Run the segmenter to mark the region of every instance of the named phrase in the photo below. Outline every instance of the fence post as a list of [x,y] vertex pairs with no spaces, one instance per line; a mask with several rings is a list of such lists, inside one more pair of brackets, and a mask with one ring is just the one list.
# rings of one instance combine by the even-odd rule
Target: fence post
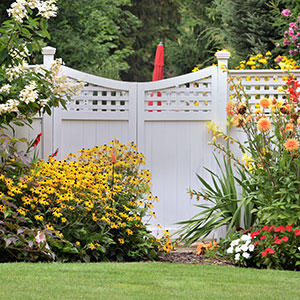
[[[54,151],[54,128],[53,128],[55,123],[54,120],[54,110],[52,107],[52,114],[50,117],[48,114],[44,114],[42,121],[42,130],[43,134],[42,145],[42,154],[46,159],[46,155],[51,155]],[[43,48],[42,47],[43,62],[44,68],[49,69],[54,60],[54,56],[57,49],[52,47],[48,46]]]
[[228,61],[230,56],[230,52],[226,51],[220,51],[216,53],[216,55],[218,63],[218,80],[217,91],[216,114],[216,119],[217,123],[223,132],[226,132],[226,126],[227,118],[225,110],[228,99],[228,75],[226,70],[228,66]]
[[48,46],[42,48],[43,61],[43,65],[47,68],[49,68],[54,60],[54,56],[56,51],[56,48]]

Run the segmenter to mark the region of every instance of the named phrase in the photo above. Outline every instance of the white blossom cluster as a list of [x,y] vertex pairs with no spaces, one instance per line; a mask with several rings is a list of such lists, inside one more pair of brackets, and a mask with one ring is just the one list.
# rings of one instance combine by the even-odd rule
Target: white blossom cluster
[[62,61],[61,59],[56,59],[52,64],[50,68],[50,70],[52,73],[51,81],[53,88],[53,93],[61,97],[66,96],[64,95],[74,96],[78,94],[83,88],[84,84],[82,82],[80,83],[74,81],[69,78],[64,74],[61,73]]
[[3,85],[0,89],[0,93],[9,93],[10,91],[11,85],[7,84]]
[[25,59],[19,61],[19,64],[11,66],[10,65],[7,69],[6,67],[5,73],[8,75],[8,79],[10,82],[17,78],[21,77],[22,76],[29,71],[29,66]]
[[10,99],[4,104],[0,104],[0,114],[2,114],[8,112],[16,111],[18,110],[17,106],[19,105],[19,101],[18,100]]
[[38,0],[16,0],[7,11],[9,16],[11,16],[18,22],[22,23],[24,19],[26,19],[28,15],[27,12],[27,7],[31,9],[38,9],[38,14],[45,18],[49,19],[51,17],[55,17],[57,13],[57,6],[55,5],[56,1],[57,0],[48,0],[44,1]]
[[25,46],[27,45],[23,45],[21,48],[21,50],[17,49],[11,49],[9,53],[10,53],[10,56],[17,59],[21,59],[21,60],[25,58],[26,58],[31,55],[27,47]]
[[[18,65],[11,67],[7,68],[5,71],[8,76],[8,81],[10,82],[19,77],[26,75],[26,72],[32,72],[37,73],[43,76],[51,85],[51,95],[57,98],[65,98],[66,95],[72,97],[77,95],[82,89],[84,84],[72,80],[65,75],[61,73],[61,69],[62,63],[61,59],[55,60],[50,68],[50,76],[46,77],[46,71],[42,66],[38,66],[34,68],[29,68],[28,66]],[[47,97],[39,99],[40,95],[38,89],[36,81],[32,80],[27,84],[23,87],[21,91],[17,95],[18,100],[8,99],[5,104],[0,104],[0,115],[14,111],[18,112],[18,105],[22,102],[27,104],[35,102],[38,103],[41,108],[48,104],[50,97]],[[0,89],[0,93],[5,93],[9,94],[11,91],[11,84],[4,84]]]
[[230,245],[231,246],[227,249],[227,253],[229,254],[233,254],[236,256],[233,258],[237,261],[241,259],[241,256],[247,259],[250,257],[250,253],[248,252],[253,252],[254,250],[254,246],[255,245],[251,244],[251,238],[250,234],[246,235],[242,235],[241,238],[233,240]]
[[31,81],[28,85],[26,85],[22,91],[20,93],[20,100],[28,104],[31,102],[35,102],[38,98],[38,94],[37,89],[36,91],[37,86],[35,81]]

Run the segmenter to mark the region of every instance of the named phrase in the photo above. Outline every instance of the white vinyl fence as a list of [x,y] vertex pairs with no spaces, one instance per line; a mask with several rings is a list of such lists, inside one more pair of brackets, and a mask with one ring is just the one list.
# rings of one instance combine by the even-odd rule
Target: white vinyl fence
[[[194,206],[197,200],[191,200],[187,192],[188,188],[200,190],[200,186],[195,174],[197,173],[209,179],[210,175],[202,167],[216,170],[216,165],[212,153],[213,148],[207,144],[212,139],[206,128],[206,122],[213,121],[225,131],[226,125],[226,118],[225,107],[231,92],[227,80],[228,74],[220,68],[221,64],[227,64],[230,54],[222,51],[217,53],[219,67],[214,66],[186,75],[154,82],[137,83],[111,80],[80,72],[67,67],[63,67],[63,73],[73,79],[86,82],[81,94],[67,103],[68,111],[61,108],[55,109],[51,117],[36,118],[34,126],[34,133],[24,128],[22,134],[30,138],[34,138],[40,130],[43,134],[40,150],[42,156],[53,153],[59,147],[58,159],[63,159],[69,152],[76,152],[82,148],[87,148],[108,143],[114,138],[125,144],[132,141],[137,143],[139,151],[145,155],[147,164],[146,168],[152,172],[152,192],[161,200],[154,205],[157,218],[150,221],[154,230],[154,225],[158,224],[172,232],[178,227],[175,223],[190,218],[199,211]],[[261,97],[268,96],[282,95],[276,91],[285,81],[281,71],[240,71],[232,70],[231,74],[236,77],[241,77],[251,97],[251,103],[256,104]],[[55,48],[47,47],[43,49],[44,65],[48,66],[54,58]]]

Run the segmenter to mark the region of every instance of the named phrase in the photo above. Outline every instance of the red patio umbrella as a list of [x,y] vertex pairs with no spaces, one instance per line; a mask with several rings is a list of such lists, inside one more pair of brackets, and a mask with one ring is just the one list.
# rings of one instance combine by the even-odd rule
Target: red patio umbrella
[[[152,81],[156,81],[164,79],[164,46],[162,42],[161,41],[157,47],[154,64],[154,68],[152,77]],[[159,106],[163,105],[161,101],[157,101],[157,105]],[[153,101],[148,101],[148,105],[151,106],[153,105]],[[161,97],[161,93],[159,92],[157,92],[157,96],[160,97]],[[153,97],[153,93],[152,92],[151,97]]]
[[155,58],[153,74],[152,79],[152,81],[156,81],[161,80],[164,78],[164,69],[163,71],[164,63],[164,47],[162,42],[160,42],[158,46],[157,46]]

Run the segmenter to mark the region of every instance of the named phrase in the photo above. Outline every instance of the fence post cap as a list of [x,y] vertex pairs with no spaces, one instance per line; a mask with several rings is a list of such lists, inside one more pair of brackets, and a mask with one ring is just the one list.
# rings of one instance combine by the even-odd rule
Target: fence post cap
[[56,48],[49,46],[45,46],[47,47],[43,47],[42,50],[42,54],[45,55],[54,55],[56,51]]
[[216,56],[218,60],[220,59],[224,59],[222,60],[227,59],[227,60],[229,59],[231,55],[229,51],[222,51],[224,50],[216,52]]

